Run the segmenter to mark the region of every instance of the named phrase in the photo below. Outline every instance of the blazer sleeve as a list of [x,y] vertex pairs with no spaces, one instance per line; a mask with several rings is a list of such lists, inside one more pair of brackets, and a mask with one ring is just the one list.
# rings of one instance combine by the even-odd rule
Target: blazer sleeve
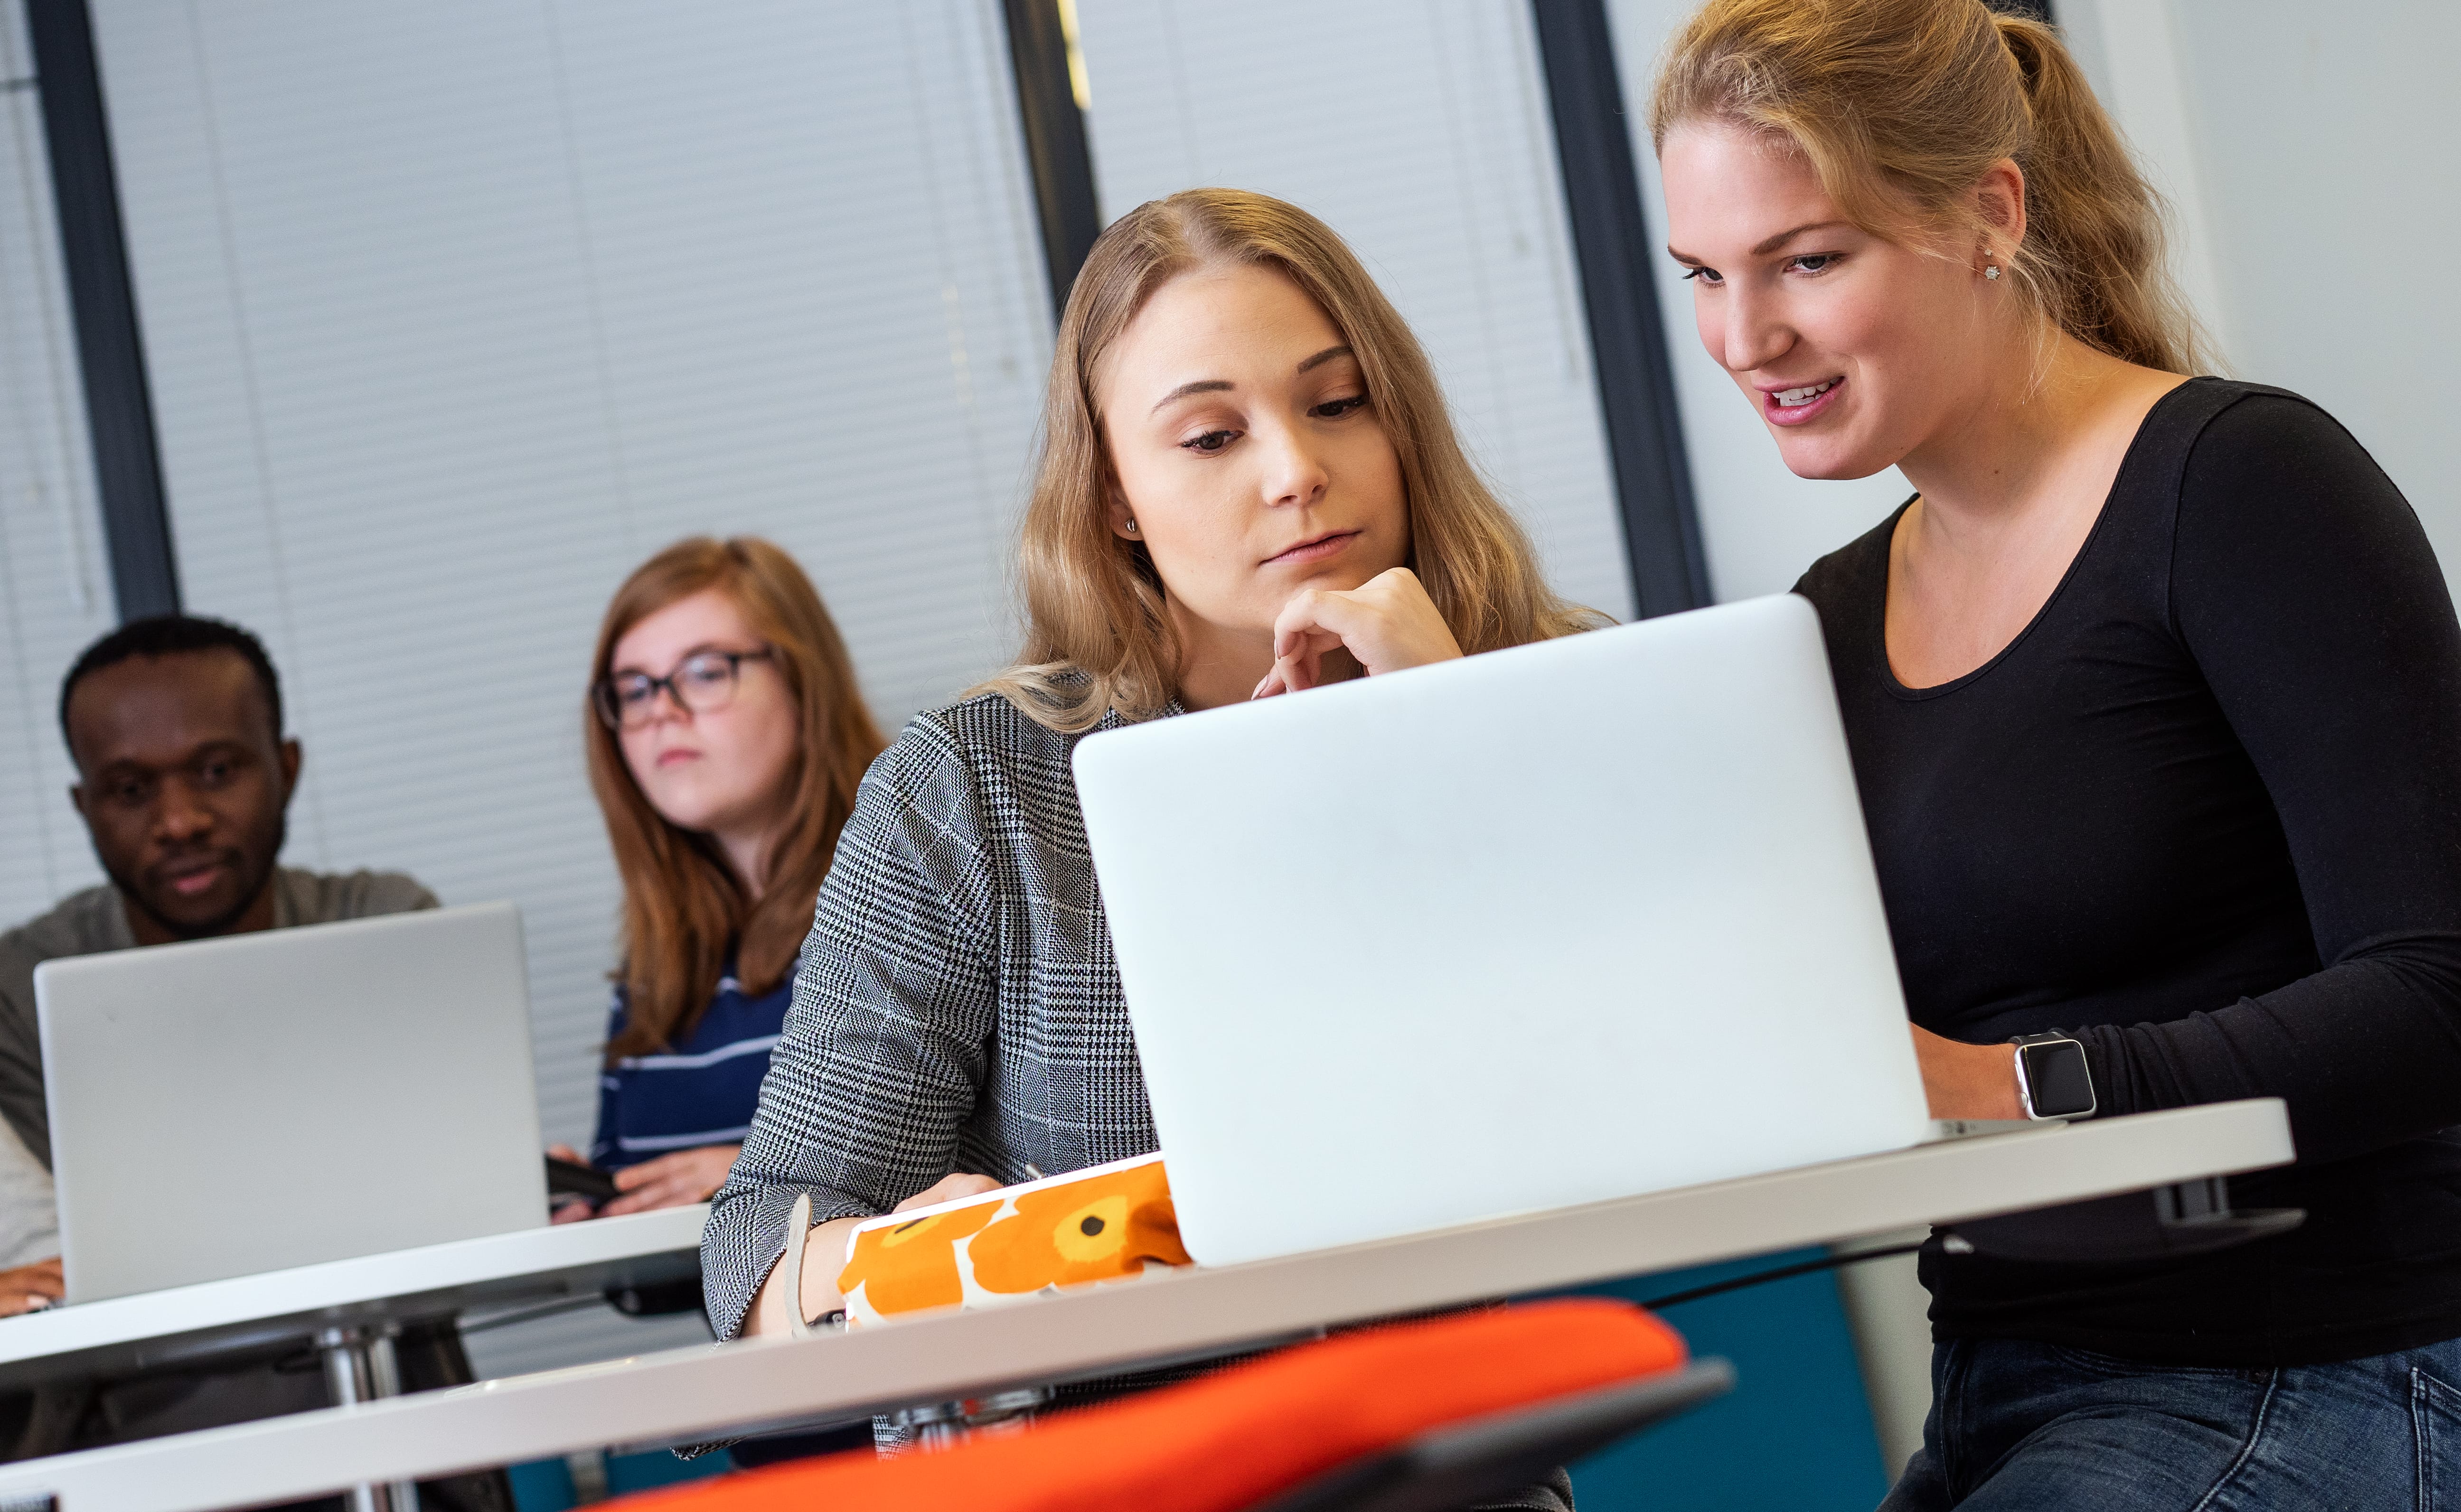
[[2255,393],[2215,416],[2189,454],[2182,476],[2171,577],[2174,625],[2272,797],[2292,856],[2322,969],[2279,989],[2168,1023],[2097,1028],[2085,1035],[2106,1111],[2121,1113],[2258,1096],[2284,1097],[2303,1162],[2345,1157],[2461,1123],[2461,634],[2444,575],[2415,513],[2356,439],[2314,405],[2276,391]]
[[995,916],[979,787],[947,729],[918,719],[867,773],[816,905],[815,919],[796,969],[794,999],[765,1077],[743,1151],[717,1195],[703,1236],[703,1264],[709,1318],[718,1338],[735,1337],[760,1286],[785,1249],[790,1210],[799,1193],[813,1197],[813,1223],[883,1212],[948,1174],[984,1082],[997,1006]]

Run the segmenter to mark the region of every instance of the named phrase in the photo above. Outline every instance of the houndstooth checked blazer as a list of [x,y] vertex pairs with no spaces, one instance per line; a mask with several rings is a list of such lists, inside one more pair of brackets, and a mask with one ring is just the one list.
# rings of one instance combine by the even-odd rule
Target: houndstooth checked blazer
[[782,1253],[795,1196],[811,1193],[814,1222],[883,1212],[952,1171],[978,1172],[1008,1182],[1148,1153],[1157,1143],[1106,923],[1100,904],[1069,759],[1079,737],[1043,729],[995,693],[917,715],[867,775],[824,884],[797,970],[794,998],[742,1153],[715,1200],[702,1243],[709,1320],[721,1339],[736,1336],[760,1283]]

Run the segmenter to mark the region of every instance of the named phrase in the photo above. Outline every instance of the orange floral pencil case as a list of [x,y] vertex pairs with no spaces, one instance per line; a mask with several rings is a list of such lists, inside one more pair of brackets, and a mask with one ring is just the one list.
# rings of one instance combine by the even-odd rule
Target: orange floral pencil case
[[1116,1281],[1140,1275],[1149,1267],[1191,1264],[1181,1242],[1162,1156],[1155,1153],[867,1222],[853,1230],[839,1283],[850,1327],[929,1308],[997,1306],[1062,1287]]

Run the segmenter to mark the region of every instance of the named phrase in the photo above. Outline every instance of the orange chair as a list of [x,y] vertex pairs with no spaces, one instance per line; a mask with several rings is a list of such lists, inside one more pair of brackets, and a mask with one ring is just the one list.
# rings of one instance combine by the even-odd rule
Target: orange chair
[[643,1512],[781,1512],[831,1507],[884,1507],[905,1512],[1405,1512],[1456,1507],[1541,1480],[1556,1465],[1728,1390],[1733,1375],[1723,1360],[1689,1364],[1681,1337],[1651,1314],[1623,1302],[1579,1297],[1361,1331],[1297,1347],[1182,1385],[1038,1421],[1018,1433],[979,1435],[952,1449],[880,1459],[862,1452],[730,1476],[629,1500]]

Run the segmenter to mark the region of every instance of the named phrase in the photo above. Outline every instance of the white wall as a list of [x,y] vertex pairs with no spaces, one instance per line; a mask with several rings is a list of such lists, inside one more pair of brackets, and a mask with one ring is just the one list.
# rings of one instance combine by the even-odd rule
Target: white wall
[[[2108,93],[2125,130],[2149,151],[2180,203],[2192,280],[2235,376],[2298,391],[2325,407],[2367,447],[2417,508],[2451,581],[2461,582],[2461,434],[2447,394],[2454,349],[2461,344],[2461,282],[2445,271],[2446,249],[2461,242],[2461,200],[2439,146],[2456,105],[2450,60],[2461,53],[2461,8],[2443,0],[2374,0],[2332,6],[2313,0],[2070,0],[2100,46],[2087,61],[2113,83]],[[2177,64],[2168,80],[2132,78],[2124,63],[2130,51],[2159,53],[2166,41]]]
[[1079,0],[1080,32],[1090,82],[1089,122],[1102,207],[1107,217],[1188,186],[1258,189],[1317,213],[1352,245],[1430,351],[1468,449],[1529,525],[1558,590],[1625,619],[1634,604],[1532,25],[1523,0],[1356,0],[1332,7],[1302,0],[1246,0],[1234,16],[1202,0]]

